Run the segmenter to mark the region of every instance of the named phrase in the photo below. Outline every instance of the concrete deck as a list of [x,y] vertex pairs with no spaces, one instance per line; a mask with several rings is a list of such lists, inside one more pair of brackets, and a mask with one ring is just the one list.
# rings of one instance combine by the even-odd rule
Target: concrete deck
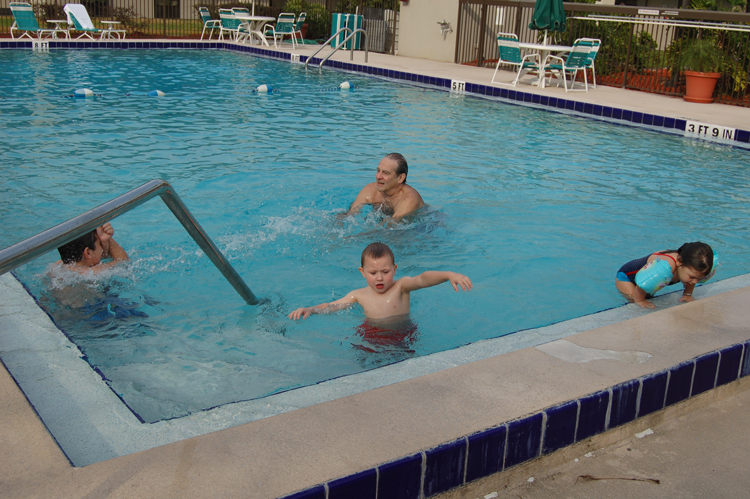
[[[632,304],[620,309],[631,314],[630,319],[566,337],[568,342],[581,347],[625,353],[641,352],[652,356],[640,363],[609,358],[580,363],[565,361],[534,346],[454,367],[444,367],[436,372],[207,434],[77,468],[71,465],[5,367],[0,370],[0,497],[233,497],[276,498],[396,460],[572,399],[677,365],[685,360],[750,339],[749,286],[713,296],[699,295],[695,302],[644,314]],[[655,468],[656,478],[678,482],[686,476],[709,476],[707,452],[726,453],[716,436],[744,430],[734,417],[746,412],[748,382],[746,378],[669,408],[611,432],[494,477],[464,487],[443,495],[449,497],[482,497],[495,491],[534,497],[564,497],[577,494],[581,485],[569,485],[554,492],[559,475],[570,481],[575,474],[621,473],[622,469],[582,468],[572,459],[601,446],[594,454],[611,463],[607,456],[617,455],[625,469],[635,465],[625,455],[624,444],[643,455],[654,451],[645,446],[658,440],[652,436],[632,442],[630,429],[653,423],[656,437],[666,434],[668,454],[674,449],[703,449],[676,467]],[[678,99],[605,87],[585,93],[565,93],[563,89],[522,86],[519,90],[720,125],[748,129],[750,122],[750,110],[715,104],[691,104]],[[487,85],[493,70],[370,53],[370,65]],[[526,473],[529,468],[539,480],[537,489],[517,482],[502,490],[491,479],[510,480],[508,473]],[[717,481],[711,490],[718,496],[737,496],[734,483]],[[659,488],[660,497],[685,497],[687,488]],[[700,409],[687,419],[666,420],[695,408]],[[635,487],[652,485],[640,482],[626,490],[648,495]],[[724,410],[729,416],[717,419],[709,417]],[[306,47],[296,51],[308,56],[313,50]],[[364,54],[355,53],[355,62],[361,63]],[[602,484],[598,482],[585,485],[592,490]],[[335,58],[348,61],[348,52]],[[653,476],[648,467],[641,475]],[[627,438],[615,444],[611,438]],[[656,454],[653,463],[664,461]]]

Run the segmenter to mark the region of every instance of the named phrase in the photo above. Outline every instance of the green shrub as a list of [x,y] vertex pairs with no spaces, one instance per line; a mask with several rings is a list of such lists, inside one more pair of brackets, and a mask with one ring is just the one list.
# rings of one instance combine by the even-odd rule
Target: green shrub
[[138,17],[133,8],[129,7],[125,8],[121,7],[113,7],[110,12],[111,17],[121,23],[122,28],[126,30],[126,32],[132,35],[147,35],[149,23],[146,19]]
[[302,12],[306,12],[306,19],[304,23],[308,25],[306,39],[315,40],[327,40],[331,35],[331,16],[325,6],[318,4],[305,2],[304,0],[288,0],[284,6],[283,12],[292,12],[297,16]]
[[686,45],[680,56],[680,68],[683,70],[690,70],[704,73],[711,72],[720,72],[724,58],[724,53],[716,44],[714,40],[698,39]]

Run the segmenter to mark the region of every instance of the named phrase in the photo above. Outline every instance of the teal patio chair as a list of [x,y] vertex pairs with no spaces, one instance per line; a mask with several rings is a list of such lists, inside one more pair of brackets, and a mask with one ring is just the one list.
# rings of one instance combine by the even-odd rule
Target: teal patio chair
[[601,40],[592,38],[580,38],[579,40],[583,42],[590,42],[591,46],[587,60],[587,67],[591,69],[592,75],[593,84],[593,88],[596,88],[596,79],[595,66],[594,62],[600,48],[601,44]]
[[19,38],[27,37],[33,40],[35,37],[31,35],[34,34],[38,40],[45,38],[52,38],[56,37],[57,33],[64,33],[65,37],[69,39],[69,34],[67,30],[59,29],[41,29],[30,4],[26,2],[11,2],[10,7],[14,20],[10,28],[11,39],[15,39],[14,31],[23,31]]
[[221,30],[221,20],[215,20],[211,18],[211,15],[207,7],[198,7],[198,10],[204,24],[200,40],[202,40],[205,33],[206,29],[210,29],[209,36],[209,40],[210,40],[215,29]]
[[[530,54],[522,56],[518,38],[514,33],[497,33],[497,39],[499,58],[491,82],[515,87],[522,76],[531,71],[540,72],[539,58],[538,54]],[[516,77],[511,83],[497,82],[495,80],[500,64],[512,66],[517,69]]]
[[[591,68],[595,54],[590,59],[590,53],[593,49],[593,42],[582,39],[577,39],[573,45],[572,50],[565,59],[559,56],[549,55],[546,57],[543,65],[545,73],[550,72],[550,81],[553,76],[557,77],[559,86],[559,79],[563,80],[566,92],[571,91],[584,91],[588,92],[588,87],[587,70]],[[583,73],[584,81],[584,88],[580,89],[575,89],[576,78],[579,71]],[[570,88],[568,88],[568,82],[570,82]]]
[[295,13],[280,13],[275,25],[269,23],[264,26],[263,31],[266,37],[272,36],[274,40],[274,47],[279,48],[277,41],[280,43],[284,38],[287,35],[291,36],[292,44],[292,49],[296,48],[295,31]]
[[[224,34],[227,33],[232,41],[239,41],[250,36],[250,34],[245,24],[235,16],[235,9],[219,9],[219,13],[221,22],[221,27],[219,35],[219,39],[224,40]],[[236,9],[247,11],[248,15],[250,15],[248,9]]]
[[301,12],[295,24],[294,30],[294,34],[298,39],[298,44],[300,43],[304,44],[304,40],[302,34],[302,27],[306,19],[306,12]]
[[97,29],[90,18],[86,8],[83,4],[66,4],[63,8],[67,17],[68,23],[74,31],[83,32],[76,39],[87,37],[94,41],[94,35],[98,35],[98,40],[115,37],[118,39],[124,39],[126,35],[126,30],[109,28],[105,29]]

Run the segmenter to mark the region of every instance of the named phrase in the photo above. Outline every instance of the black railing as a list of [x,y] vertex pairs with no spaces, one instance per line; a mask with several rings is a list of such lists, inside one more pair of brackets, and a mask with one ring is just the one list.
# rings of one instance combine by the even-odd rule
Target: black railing
[[[204,2],[189,0],[126,0],[115,2],[111,0],[77,0],[85,6],[94,24],[101,27],[100,21],[119,21],[127,33],[127,39],[150,38],[199,38],[204,26],[197,9],[200,5],[207,7],[213,19],[219,19],[218,8],[248,7],[248,2],[209,0]],[[307,12],[305,39],[323,41],[331,35],[331,16],[335,12],[363,15],[363,27],[367,32],[368,51],[394,54],[396,49],[399,0],[255,0],[255,14],[264,16],[277,17],[283,10],[297,14]],[[31,2],[40,25],[44,29],[46,19],[65,19],[63,6],[72,0],[49,0],[42,3]],[[9,29],[14,20],[9,9],[0,9],[0,37],[10,37]]]

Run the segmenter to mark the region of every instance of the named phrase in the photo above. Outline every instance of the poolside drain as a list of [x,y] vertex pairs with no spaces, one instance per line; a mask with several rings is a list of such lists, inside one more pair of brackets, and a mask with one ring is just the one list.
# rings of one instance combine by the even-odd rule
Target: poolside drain
[[576,363],[584,363],[596,360],[604,359],[617,360],[622,362],[638,364],[648,361],[653,355],[645,352],[604,350],[582,347],[566,340],[558,340],[549,343],[537,346],[537,349],[549,355],[567,362]]

